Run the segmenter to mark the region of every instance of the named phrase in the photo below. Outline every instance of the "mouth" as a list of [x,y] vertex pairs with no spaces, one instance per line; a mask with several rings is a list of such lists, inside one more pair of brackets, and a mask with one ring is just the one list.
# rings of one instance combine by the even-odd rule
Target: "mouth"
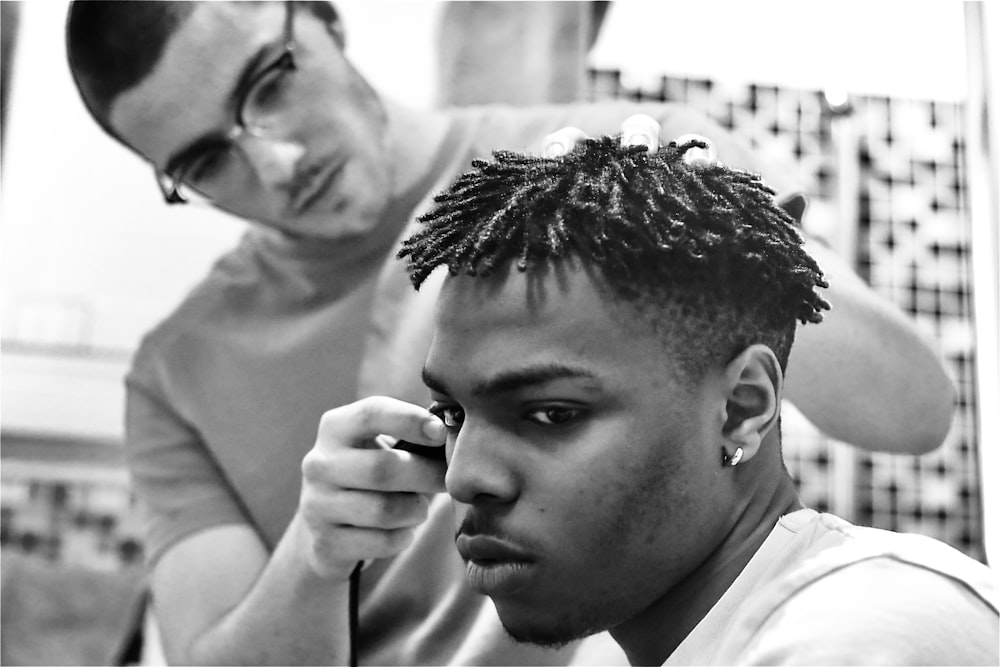
[[472,588],[479,593],[493,597],[500,597],[514,594],[525,588],[530,581],[531,570],[534,564],[529,554],[506,541],[483,535],[460,534],[455,541],[460,554],[466,563],[466,578]]
[[293,191],[292,201],[294,209],[297,215],[301,215],[309,211],[323,201],[325,197],[333,188],[345,166],[345,162],[335,162],[326,167],[312,168],[298,179],[298,184]]

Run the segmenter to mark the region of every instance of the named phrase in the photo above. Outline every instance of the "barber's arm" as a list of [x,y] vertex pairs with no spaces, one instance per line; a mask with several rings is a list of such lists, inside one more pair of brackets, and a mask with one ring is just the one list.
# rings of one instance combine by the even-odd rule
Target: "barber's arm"
[[313,572],[297,544],[303,541],[301,523],[296,518],[272,555],[248,525],[232,524],[209,528],[181,540],[162,556],[153,570],[152,583],[155,608],[166,658],[172,664],[347,664],[347,580],[324,579]]
[[798,328],[785,379],[785,395],[819,428],[833,437],[873,451],[918,454],[933,450],[941,444],[949,431],[953,411],[954,389],[937,355],[915,328],[911,320],[892,304],[876,294],[832,251],[820,243],[807,240],[806,248],[820,265],[830,285],[823,295],[832,305],[819,325],[803,325]]
[[[433,430],[441,425],[423,408],[387,399],[370,399],[328,412],[323,418],[315,446],[305,459],[299,510],[272,554],[253,529],[234,515],[225,521],[225,500],[206,498],[205,509],[218,515],[202,528],[185,533],[157,558],[151,574],[154,604],[166,657],[171,664],[347,664],[349,654],[348,621],[349,574],[358,561],[395,555],[409,544],[413,527],[425,519],[427,501],[423,495],[443,490],[443,467],[402,451],[389,451],[372,443],[372,434],[383,433],[421,444],[440,444],[445,437],[430,438],[421,430],[428,422]],[[158,455],[178,451],[175,438],[187,436],[179,423],[170,429],[170,412],[137,390],[129,395],[130,437],[163,440]],[[195,461],[197,448],[188,448],[185,455],[190,461],[172,467],[195,476],[212,468],[211,461]],[[209,493],[212,485],[207,477],[190,490],[195,494]],[[147,486],[155,485],[156,472],[147,479]],[[147,487],[150,495],[164,496]]]
[[172,408],[159,391],[156,378],[142,372],[142,383],[134,379],[128,384],[126,419],[126,452],[135,490],[144,510],[147,549],[152,560],[150,581],[153,597],[152,603],[166,660],[171,664],[289,664],[300,662],[333,664],[347,649],[337,652],[346,635],[347,584],[343,582],[328,582],[313,574],[303,551],[294,548],[301,529],[293,523],[272,556],[256,531],[252,528],[199,437]]

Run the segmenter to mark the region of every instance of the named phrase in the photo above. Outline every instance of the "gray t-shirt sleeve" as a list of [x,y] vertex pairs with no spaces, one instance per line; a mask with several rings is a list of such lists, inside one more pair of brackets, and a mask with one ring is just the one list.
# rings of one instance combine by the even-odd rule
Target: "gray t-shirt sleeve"
[[134,368],[126,382],[125,457],[142,517],[147,564],[151,567],[174,543],[198,531],[223,524],[248,523],[223,475],[195,430],[176,414],[150,384],[141,369]]

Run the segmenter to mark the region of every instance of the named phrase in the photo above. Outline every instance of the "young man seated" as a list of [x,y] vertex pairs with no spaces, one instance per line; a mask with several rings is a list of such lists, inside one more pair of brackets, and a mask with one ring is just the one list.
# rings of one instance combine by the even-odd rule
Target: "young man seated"
[[997,664],[998,658],[997,578],[991,569],[930,538],[865,528],[802,506],[781,456],[780,409],[786,365],[798,321],[820,323],[827,304],[816,290],[827,285],[790,218],[757,176],[716,163],[701,140],[650,148],[603,136],[550,159],[500,151],[454,183],[400,251],[417,288],[440,266],[447,266],[423,376],[448,431],[446,486],[456,505],[456,540],[472,588],[491,597],[507,631],[517,640],[555,646],[608,629],[633,664]]

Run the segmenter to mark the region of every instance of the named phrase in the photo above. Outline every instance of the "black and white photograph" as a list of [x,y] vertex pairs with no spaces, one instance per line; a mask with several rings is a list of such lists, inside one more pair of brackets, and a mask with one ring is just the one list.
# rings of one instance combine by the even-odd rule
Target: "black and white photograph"
[[1000,6],[988,0],[704,0],[0,0],[0,325],[0,665],[678,666],[683,665],[1000,665]]

